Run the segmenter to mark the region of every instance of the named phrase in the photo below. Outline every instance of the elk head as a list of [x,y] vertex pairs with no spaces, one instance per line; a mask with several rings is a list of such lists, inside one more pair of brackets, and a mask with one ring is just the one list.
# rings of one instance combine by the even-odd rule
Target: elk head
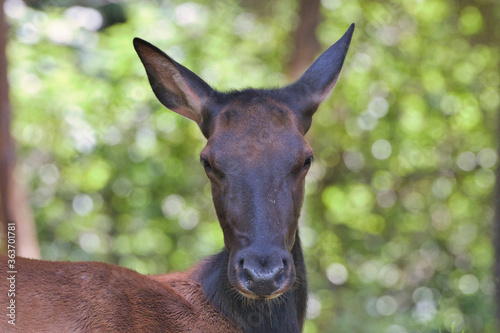
[[207,83],[154,46],[138,38],[134,39],[134,46],[145,68],[152,88],[159,101],[169,109],[196,122],[207,139],[207,143],[200,155],[200,160],[211,183],[213,200],[224,236],[225,246],[229,254],[227,273],[231,285],[244,296],[256,299],[269,299],[280,295],[290,289],[295,281],[295,268],[291,252],[295,242],[299,217],[303,201],[305,177],[313,160],[313,152],[304,139],[313,115],[322,101],[328,96],[336,83],[349,46],[354,28],[352,24],[342,38],[322,54],[295,83],[280,89],[249,89],[225,93],[214,90]]

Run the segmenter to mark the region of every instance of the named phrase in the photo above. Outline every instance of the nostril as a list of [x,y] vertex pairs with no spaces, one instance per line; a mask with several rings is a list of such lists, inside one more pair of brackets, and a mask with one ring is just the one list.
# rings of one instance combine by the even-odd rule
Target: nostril
[[279,267],[275,273],[274,276],[274,282],[279,286],[284,282],[285,278],[285,270],[286,264],[284,263],[283,267]]
[[243,268],[243,280],[247,288],[251,289],[256,277],[251,269]]

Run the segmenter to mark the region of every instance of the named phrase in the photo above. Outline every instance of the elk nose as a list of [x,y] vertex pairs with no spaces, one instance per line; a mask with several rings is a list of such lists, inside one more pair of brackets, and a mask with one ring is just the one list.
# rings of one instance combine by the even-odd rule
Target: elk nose
[[257,261],[246,261],[240,262],[242,270],[241,279],[246,289],[258,296],[269,296],[271,295],[282,287],[286,279],[286,260],[282,260],[281,262],[271,266],[259,264]]

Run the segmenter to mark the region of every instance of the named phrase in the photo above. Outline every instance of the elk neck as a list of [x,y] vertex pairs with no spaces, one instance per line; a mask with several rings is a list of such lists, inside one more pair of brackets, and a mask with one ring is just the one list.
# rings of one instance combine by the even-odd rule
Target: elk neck
[[293,257],[296,271],[296,280],[292,288],[278,297],[271,299],[249,299],[239,294],[231,285],[228,279],[227,270],[229,259],[229,252],[225,249],[201,263],[195,273],[195,277],[202,287],[205,296],[212,305],[245,333],[258,332],[287,332],[292,333],[301,332],[304,323],[307,303],[307,282],[306,269],[299,237],[297,229],[294,245],[291,252]]

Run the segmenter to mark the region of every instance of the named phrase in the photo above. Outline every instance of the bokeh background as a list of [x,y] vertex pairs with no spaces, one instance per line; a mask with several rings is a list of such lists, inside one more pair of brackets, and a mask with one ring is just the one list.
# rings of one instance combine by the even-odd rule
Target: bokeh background
[[[494,302],[493,193],[498,162],[496,133],[499,107],[499,33],[500,9],[495,0],[458,1],[436,0],[373,1],[369,0],[322,0],[319,4],[321,19],[315,33],[322,51],[335,42],[354,21],[357,28],[337,87],[315,116],[308,140],[317,157],[308,177],[306,198],[300,224],[310,280],[310,299],[305,332],[498,332]],[[151,92],[144,70],[133,49],[132,38],[138,36],[153,43],[220,90],[286,85],[300,5],[299,1],[177,1],[36,1],[6,0],[4,8],[9,25],[9,78],[13,114],[12,133],[17,144],[18,168],[16,177],[28,185],[30,202],[35,217],[42,257],[51,260],[94,260],[115,263],[149,275],[185,269],[223,247],[222,235],[212,205],[209,184],[197,155],[206,142],[195,124],[162,107]]]

